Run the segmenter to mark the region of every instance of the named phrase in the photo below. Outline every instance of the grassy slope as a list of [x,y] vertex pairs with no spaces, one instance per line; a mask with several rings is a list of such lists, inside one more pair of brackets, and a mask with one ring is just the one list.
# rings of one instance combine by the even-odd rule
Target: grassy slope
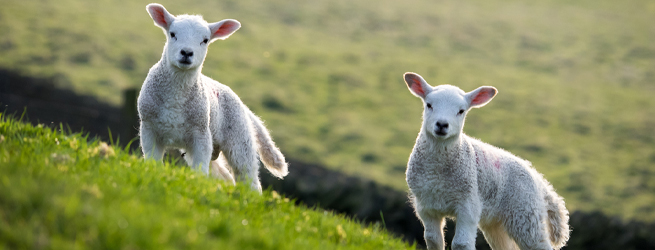
[[146,162],[118,148],[104,146],[98,141],[87,142],[80,134],[67,135],[45,128],[26,125],[4,117],[0,114],[0,208],[0,249],[256,249],[394,249],[413,248],[376,227],[367,227],[332,213],[296,206],[288,199],[268,191],[261,196],[243,186],[226,186],[216,180],[204,177],[187,168]]
[[[652,1],[640,0],[616,1],[609,0],[572,2],[557,0],[530,2],[510,0],[476,1],[402,1],[382,0],[344,1],[213,1],[161,1],[173,13],[202,13],[210,22],[230,17],[240,20],[244,27],[227,40],[212,44],[204,69],[204,73],[231,86],[254,111],[265,119],[281,149],[292,157],[323,163],[330,167],[373,178],[404,190],[404,167],[420,124],[420,101],[408,93],[401,77],[406,70],[420,73],[432,84],[455,84],[468,91],[482,85],[495,85],[501,92],[490,105],[470,113],[465,131],[471,135],[505,148],[533,162],[567,200],[569,209],[599,210],[624,217],[655,220],[655,132],[655,99],[651,97],[655,92],[655,5]],[[118,104],[121,88],[140,86],[149,67],[159,59],[164,39],[162,32],[153,25],[144,9],[145,1],[97,1],[93,3],[79,0],[37,1],[4,0],[0,13],[0,65],[32,74],[56,77],[62,84]]]

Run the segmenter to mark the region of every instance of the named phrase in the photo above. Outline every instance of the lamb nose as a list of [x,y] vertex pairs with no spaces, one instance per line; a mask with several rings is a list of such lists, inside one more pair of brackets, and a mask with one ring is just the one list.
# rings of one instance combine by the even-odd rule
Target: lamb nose
[[193,52],[191,51],[188,52],[184,50],[180,50],[182,51],[180,52],[182,56],[189,57],[193,56]]
[[439,122],[436,123],[436,124],[438,128],[448,128],[449,124],[444,122],[445,123]]

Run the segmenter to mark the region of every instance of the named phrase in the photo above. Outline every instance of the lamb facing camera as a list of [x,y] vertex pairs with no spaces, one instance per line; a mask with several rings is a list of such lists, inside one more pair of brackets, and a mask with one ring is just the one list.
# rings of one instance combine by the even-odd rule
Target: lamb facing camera
[[431,86],[418,74],[408,72],[403,76],[411,93],[422,99],[424,104],[423,123],[409,160],[406,175],[406,180],[410,189],[410,198],[415,210],[425,229],[424,235],[428,248],[441,250],[445,247],[443,233],[445,218],[456,219],[455,235],[452,244],[452,250],[475,250],[475,240],[478,226],[491,247],[496,250],[527,249],[551,250],[563,247],[569,239],[569,214],[565,207],[564,200],[554,190],[551,184],[526,161],[504,150],[468,136],[462,132],[466,115],[471,109],[484,106],[498,93],[494,87],[484,86],[467,93],[457,87],[449,85]]
[[240,28],[240,23],[232,19],[227,19],[214,23],[207,23],[201,16],[189,15],[172,16],[161,4],[148,4],[146,9],[157,26],[161,27],[167,39],[161,59],[149,71],[138,98],[137,104],[140,121],[140,135],[141,145],[145,158],[161,161],[165,150],[171,148],[181,149],[185,154],[185,159],[190,166],[207,174],[211,173],[216,177],[234,183],[233,173],[239,181],[248,182],[253,190],[262,191],[259,179],[259,164],[258,155],[266,168],[276,177],[281,178],[287,175],[288,169],[284,157],[276,146],[260,119],[250,111],[230,88],[202,74],[201,70],[207,51],[208,45],[217,40],[224,40]]

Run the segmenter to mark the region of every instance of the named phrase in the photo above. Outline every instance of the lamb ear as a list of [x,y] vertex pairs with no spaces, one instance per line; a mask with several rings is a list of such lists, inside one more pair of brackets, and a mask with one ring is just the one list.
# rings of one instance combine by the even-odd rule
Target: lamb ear
[[418,97],[422,98],[423,99],[432,91],[432,87],[419,75],[415,73],[411,72],[406,72],[404,75],[404,79],[411,93]]
[[151,3],[146,6],[146,9],[156,25],[166,30],[167,30],[175,19],[175,16],[171,15],[162,5],[155,3]]
[[469,104],[469,107],[474,108],[478,108],[483,106],[490,102],[493,97],[498,93],[497,89],[491,86],[482,86],[464,95]]
[[226,19],[221,21],[214,23],[209,24],[209,26],[211,34],[211,40],[213,41],[217,39],[219,39],[223,40],[227,38],[231,35],[242,26],[241,25],[237,20],[231,19]]

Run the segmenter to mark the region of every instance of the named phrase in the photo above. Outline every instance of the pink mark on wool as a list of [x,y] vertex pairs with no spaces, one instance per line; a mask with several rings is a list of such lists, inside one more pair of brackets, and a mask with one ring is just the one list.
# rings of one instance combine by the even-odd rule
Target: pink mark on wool
[[500,161],[496,159],[494,163],[494,167],[497,169],[500,169],[501,163],[500,165]]
[[[481,153],[483,160],[482,158],[482,163],[480,160],[480,156],[477,151],[475,152],[476,158],[476,163],[477,165],[484,164],[488,163],[486,155],[486,153],[484,152]],[[501,165],[499,160],[498,159],[494,159],[493,165],[496,169],[500,169],[500,167]],[[495,156],[494,158],[496,158]]]

